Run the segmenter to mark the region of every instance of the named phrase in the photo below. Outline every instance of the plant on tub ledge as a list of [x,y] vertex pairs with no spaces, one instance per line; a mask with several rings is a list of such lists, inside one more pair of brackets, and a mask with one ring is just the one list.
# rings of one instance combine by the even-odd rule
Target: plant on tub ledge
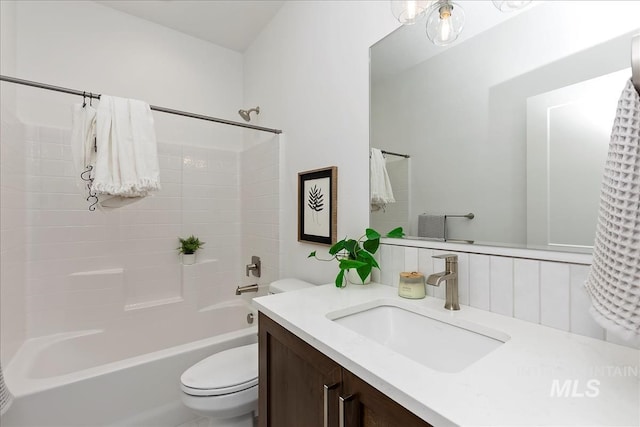
[[[373,268],[380,268],[373,255],[377,252],[380,242],[381,234],[373,229],[367,228],[364,235],[357,240],[345,238],[337,242],[329,249],[329,253],[332,257],[328,259],[323,259],[318,257],[315,251],[311,252],[308,257],[312,257],[322,261],[338,261],[340,270],[337,275],[335,281],[336,287],[342,288],[348,283],[367,283]],[[386,237],[393,238],[402,238],[404,234],[402,227],[398,227],[387,233]]]
[[182,261],[184,265],[191,265],[195,263],[196,251],[202,247],[206,242],[201,242],[198,238],[193,235],[183,239],[179,237],[180,246],[176,249],[182,254]]

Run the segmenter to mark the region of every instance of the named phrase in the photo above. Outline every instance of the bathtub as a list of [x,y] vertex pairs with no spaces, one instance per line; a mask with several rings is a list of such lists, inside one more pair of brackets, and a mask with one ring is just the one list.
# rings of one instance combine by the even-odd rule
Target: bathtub
[[138,322],[122,322],[122,327],[111,327],[104,330],[90,330],[59,334],[31,339],[24,344],[7,367],[5,377],[8,386],[15,397],[12,407],[2,418],[2,427],[17,426],[134,426],[175,427],[197,417],[181,405],[179,379],[183,371],[198,361],[212,354],[231,348],[257,342],[257,321],[248,324],[248,314],[257,315],[244,300],[237,300],[202,309],[194,315],[195,319],[161,319],[156,315],[153,321],[141,318]]

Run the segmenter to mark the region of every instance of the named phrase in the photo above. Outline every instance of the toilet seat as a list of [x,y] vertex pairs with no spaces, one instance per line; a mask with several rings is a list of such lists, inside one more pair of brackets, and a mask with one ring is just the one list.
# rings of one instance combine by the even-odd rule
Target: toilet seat
[[183,373],[181,377],[181,390],[187,394],[194,396],[220,396],[239,392],[257,386],[258,382],[258,343],[234,348],[217,353],[197,363]]

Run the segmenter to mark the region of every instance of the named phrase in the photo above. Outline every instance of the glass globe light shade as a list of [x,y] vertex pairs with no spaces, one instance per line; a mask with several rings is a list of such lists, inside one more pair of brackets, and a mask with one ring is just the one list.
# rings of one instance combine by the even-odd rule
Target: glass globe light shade
[[511,12],[526,7],[532,0],[506,0],[502,1],[496,0],[492,1],[496,8],[503,12]]
[[440,1],[433,6],[427,18],[426,29],[428,38],[436,45],[442,46],[447,45],[455,41],[462,31],[465,20],[464,10],[458,4],[446,1]]
[[430,0],[390,0],[391,10],[395,18],[403,25],[412,25],[424,14],[434,1]]

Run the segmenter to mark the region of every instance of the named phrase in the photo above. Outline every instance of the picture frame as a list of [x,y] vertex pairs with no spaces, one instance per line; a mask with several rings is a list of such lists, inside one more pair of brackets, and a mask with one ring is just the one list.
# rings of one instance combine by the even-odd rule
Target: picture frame
[[298,173],[298,241],[329,245],[334,244],[337,240],[337,166],[327,167]]

